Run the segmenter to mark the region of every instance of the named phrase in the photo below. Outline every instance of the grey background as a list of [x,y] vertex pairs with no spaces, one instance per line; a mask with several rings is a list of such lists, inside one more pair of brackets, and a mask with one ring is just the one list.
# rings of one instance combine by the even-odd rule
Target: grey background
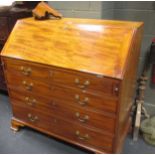
[[[114,1],[116,2],[110,1],[112,2],[106,1],[76,1],[51,1],[48,3],[54,7],[54,8],[59,10],[64,16],[64,17],[85,18],[106,19],[121,20],[142,21],[144,22],[144,33],[141,51],[141,55],[139,59],[139,68],[137,76],[138,75],[139,76],[142,70],[146,54],[147,53],[151,43],[152,38],[155,37],[155,2],[147,1],[140,2],[134,1]],[[150,82],[148,82],[146,91],[145,92],[145,105],[147,109],[152,115],[155,114],[155,89],[150,88]],[[151,74],[151,68],[148,73],[149,78]]]

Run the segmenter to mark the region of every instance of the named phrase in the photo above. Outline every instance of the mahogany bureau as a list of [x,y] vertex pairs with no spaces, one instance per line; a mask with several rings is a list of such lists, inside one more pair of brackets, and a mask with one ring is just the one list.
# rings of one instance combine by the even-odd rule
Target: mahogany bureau
[[18,131],[19,127],[28,126],[57,138],[97,153],[120,153],[121,149],[131,123],[130,113],[135,89],[136,77],[143,27],[143,23],[139,22],[131,22],[106,20],[84,19],[64,18],[60,20],[54,20],[36,21],[32,18],[18,20],[13,30],[1,53],[7,85],[12,106],[13,116],[11,122],[11,129]]

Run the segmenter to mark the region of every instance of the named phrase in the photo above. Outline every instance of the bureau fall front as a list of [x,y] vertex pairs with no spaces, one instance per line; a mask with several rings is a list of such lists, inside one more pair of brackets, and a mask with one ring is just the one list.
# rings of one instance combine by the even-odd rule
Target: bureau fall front
[[143,23],[139,22],[130,22],[103,20],[64,18],[60,20],[53,20],[37,21],[32,18],[18,20],[1,54],[10,99],[12,106],[13,116],[11,120],[11,130],[18,131],[20,127],[28,126],[56,138],[89,150],[98,153],[120,153],[126,136],[131,123],[130,112],[133,101],[133,95],[135,91],[136,77],[143,27]]

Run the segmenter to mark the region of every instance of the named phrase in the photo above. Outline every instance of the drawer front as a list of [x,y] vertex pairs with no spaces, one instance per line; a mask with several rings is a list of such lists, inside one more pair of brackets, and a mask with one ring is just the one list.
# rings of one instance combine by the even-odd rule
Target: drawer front
[[112,148],[113,138],[113,136],[108,136],[105,134],[101,133],[89,128],[82,126],[79,125],[75,123],[61,119],[61,118],[50,115],[50,116],[43,112],[39,112],[35,110],[32,110],[28,108],[24,108],[20,105],[18,106],[14,106],[13,109],[14,117],[17,118],[22,121],[25,122],[31,126],[35,128],[35,127],[40,128],[49,132],[54,135],[56,135],[61,138],[81,146],[86,147],[90,147],[93,149],[98,149],[96,150],[111,152]]
[[40,80],[46,82],[52,81],[52,71],[49,71],[49,69],[43,66],[32,63],[30,63],[22,61],[10,60],[5,60],[7,61],[7,65],[5,65],[6,69],[10,74],[14,74],[18,76],[22,76],[23,78],[27,77],[38,80],[39,82]]
[[49,121],[50,120],[47,116],[46,118],[46,111],[42,111],[42,113],[40,113],[37,111],[35,109],[26,107],[25,105],[19,104],[19,102],[13,99],[11,99],[13,113],[13,117],[17,118],[18,119],[31,125],[33,125],[37,127],[41,128],[45,130],[50,130],[50,125],[51,125]]
[[109,96],[108,98],[107,96],[102,94],[102,96],[98,94],[93,94],[88,92],[75,89],[74,90],[70,89],[66,89],[61,87],[54,87],[53,90],[54,93],[53,94],[55,98],[61,100],[66,100],[64,101],[69,102],[73,105],[77,105],[76,106],[90,109],[100,111],[105,111],[112,112],[116,113],[117,103],[118,99],[114,97],[109,98],[111,97]]
[[29,92],[40,95],[45,96],[51,96],[52,92],[51,94],[51,90],[50,85],[46,84],[42,82],[39,82],[35,80],[33,80],[29,78],[25,77],[26,78],[19,77],[14,74],[11,74],[7,72],[6,75],[8,88],[10,88],[12,90],[24,91]]
[[54,103],[52,98],[50,99],[45,98],[38,95],[38,96],[35,95],[31,93],[24,91],[18,92],[20,91],[10,90],[9,93],[9,95],[11,99],[16,101],[17,102],[13,102],[11,103],[15,106],[18,105],[22,105],[27,107],[30,108],[34,109],[38,109],[42,111],[47,111],[45,112],[51,113],[51,109],[53,105],[53,103]]
[[59,84],[59,85],[63,85],[67,87],[71,87],[80,89],[82,90],[93,91],[93,90],[102,92],[106,94],[117,96],[118,94],[118,84],[119,84],[117,80],[115,80],[103,77],[98,77],[94,75],[86,74],[83,73],[75,74],[68,73],[64,72],[56,71],[54,73],[53,82]]
[[0,17],[0,41],[5,41],[7,39],[9,31],[8,30],[8,22],[7,17]]
[[72,106],[68,106],[70,105],[65,103],[65,102],[53,100],[51,99],[47,100],[30,96],[29,97],[25,97],[21,94],[20,96],[16,93],[14,91],[10,91],[11,98],[16,100],[16,102],[11,103],[15,105],[21,105],[32,108],[32,109],[36,109],[39,111],[46,111],[47,113],[56,115],[60,117],[75,122],[85,126],[89,126],[93,128],[95,128],[101,131],[106,131],[109,133],[114,134],[115,124],[115,115],[114,115],[110,113],[100,113],[93,111],[93,112],[86,109],[79,108]]

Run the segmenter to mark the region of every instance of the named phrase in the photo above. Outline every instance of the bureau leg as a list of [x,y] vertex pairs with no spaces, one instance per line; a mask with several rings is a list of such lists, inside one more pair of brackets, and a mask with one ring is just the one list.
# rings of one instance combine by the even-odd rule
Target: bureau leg
[[13,119],[11,121],[11,130],[13,130],[13,132],[17,133],[15,132],[19,131],[20,127],[24,127],[24,124],[23,124],[17,120]]

